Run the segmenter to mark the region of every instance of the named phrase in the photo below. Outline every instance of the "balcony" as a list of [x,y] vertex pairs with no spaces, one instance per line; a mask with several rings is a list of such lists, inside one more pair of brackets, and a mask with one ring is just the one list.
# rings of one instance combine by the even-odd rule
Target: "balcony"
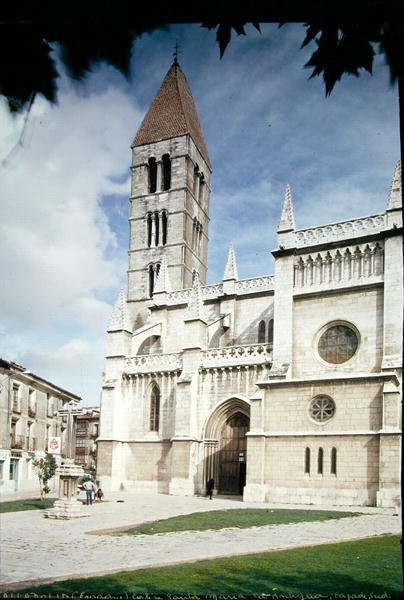
[[247,345],[243,345],[218,348],[213,348],[202,352],[202,356],[201,367],[204,368],[233,366],[250,365],[259,365],[268,363],[272,361],[272,344],[251,344]]
[[28,410],[28,416],[32,418],[34,418],[36,415],[36,408],[32,407],[29,407]]
[[10,443],[10,447],[13,449],[18,449],[30,451],[35,451],[37,448],[37,438],[34,438],[16,434],[11,436]]

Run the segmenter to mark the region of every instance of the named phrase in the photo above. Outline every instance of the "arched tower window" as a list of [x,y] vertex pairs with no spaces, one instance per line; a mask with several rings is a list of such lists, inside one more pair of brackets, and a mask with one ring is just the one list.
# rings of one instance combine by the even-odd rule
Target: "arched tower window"
[[337,450],[334,446],[331,451],[330,471],[331,474],[336,475],[337,473]]
[[310,474],[310,453],[311,455],[310,449],[311,448],[307,447],[305,449],[305,467],[304,472],[308,474]]
[[205,181],[204,174],[202,173],[200,173],[199,188],[199,190],[198,199],[201,204],[203,202],[205,185]]
[[149,279],[149,297],[152,297],[154,290],[155,285],[157,276],[160,270],[160,263],[156,263],[158,264],[153,264],[149,265],[148,269]]
[[157,165],[155,157],[151,157],[148,162],[149,180],[149,193],[153,193],[156,192],[157,180]]
[[151,247],[152,241],[152,217],[151,213],[148,213],[147,216],[147,243],[148,247]]
[[165,190],[169,190],[171,186],[171,160],[169,154],[164,154],[162,157],[162,165],[163,173],[162,184],[163,184],[162,188],[165,192]]
[[153,216],[154,216],[155,224],[155,246],[158,246],[159,244],[160,226],[160,222],[159,213],[156,211]]
[[264,320],[261,320],[258,326],[258,343],[265,343],[265,339],[266,325]]
[[167,241],[167,215],[166,211],[163,211],[161,216],[162,234],[162,245],[166,245]]
[[318,474],[323,474],[323,465],[324,453],[323,448],[319,448],[318,452],[317,463],[317,470]]
[[198,198],[199,190],[199,178],[200,176],[199,167],[197,163],[194,168],[194,175],[193,188],[193,192],[195,197]]
[[268,326],[267,339],[269,344],[273,343],[273,329],[274,323],[273,319],[270,319],[268,322]]
[[160,402],[160,391],[156,383],[152,388],[151,392],[150,401],[150,423],[149,425],[150,431],[158,431],[159,429]]

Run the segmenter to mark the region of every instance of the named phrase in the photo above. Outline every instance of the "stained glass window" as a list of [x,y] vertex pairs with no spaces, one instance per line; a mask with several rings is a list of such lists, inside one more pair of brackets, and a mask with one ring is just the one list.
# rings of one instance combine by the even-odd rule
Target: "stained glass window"
[[356,334],[351,328],[344,325],[337,325],[328,328],[321,336],[318,345],[318,351],[321,358],[326,361],[333,364],[340,364],[350,359],[356,352],[358,345],[358,339]]

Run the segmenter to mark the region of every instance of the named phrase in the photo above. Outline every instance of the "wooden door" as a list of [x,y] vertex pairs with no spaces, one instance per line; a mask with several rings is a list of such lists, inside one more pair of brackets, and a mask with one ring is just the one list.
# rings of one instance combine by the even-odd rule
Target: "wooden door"
[[233,494],[237,495],[242,494],[243,488],[245,484],[246,470],[246,453],[247,443],[246,434],[249,429],[249,418],[241,412],[238,412],[227,419],[221,433],[219,459],[219,480],[218,491],[222,494]]

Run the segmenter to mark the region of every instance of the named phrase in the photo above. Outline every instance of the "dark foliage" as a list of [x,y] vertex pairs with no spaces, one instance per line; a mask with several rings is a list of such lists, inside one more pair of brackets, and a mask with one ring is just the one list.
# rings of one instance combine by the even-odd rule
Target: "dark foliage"
[[236,3],[231,0],[207,0],[199,5],[179,2],[172,4],[162,0],[155,0],[152,6],[142,3],[127,3],[120,0],[95,0],[60,2],[45,0],[16,0],[3,2],[0,7],[0,93],[6,97],[12,111],[19,111],[41,93],[51,102],[56,102],[57,69],[51,54],[52,49],[58,48],[60,58],[71,78],[79,80],[100,61],[111,64],[128,77],[133,40],[143,33],[166,27],[168,23],[196,22],[209,29],[215,29],[221,58],[230,42],[232,34],[245,35],[245,24],[250,23],[260,32],[260,22],[274,22],[280,24],[293,21],[306,22],[306,37],[302,44],[316,43],[317,47],[306,66],[313,68],[312,76],[323,74],[327,95],[345,72],[358,76],[361,69],[372,72],[373,58],[376,50],[383,53],[390,68],[392,82],[402,74],[404,0],[358,0],[354,2],[346,0],[307,0],[303,2],[295,0],[244,0]]

